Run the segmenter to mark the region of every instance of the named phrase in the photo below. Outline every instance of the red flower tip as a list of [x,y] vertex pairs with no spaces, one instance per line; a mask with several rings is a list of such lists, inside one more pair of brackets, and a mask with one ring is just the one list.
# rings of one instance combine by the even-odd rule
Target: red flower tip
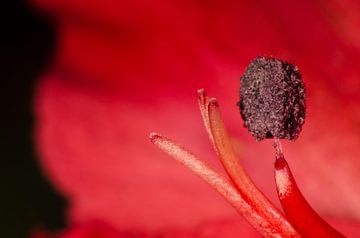
[[150,132],[149,138],[151,142],[155,144],[157,140],[158,140],[162,137],[160,135],[154,132],[152,132],[151,134]]
[[219,106],[218,102],[216,98],[212,97],[211,99],[210,97],[209,104],[210,105],[214,107],[219,107]]
[[197,92],[200,98],[202,95],[205,95],[205,89],[203,88],[199,89],[198,88]]

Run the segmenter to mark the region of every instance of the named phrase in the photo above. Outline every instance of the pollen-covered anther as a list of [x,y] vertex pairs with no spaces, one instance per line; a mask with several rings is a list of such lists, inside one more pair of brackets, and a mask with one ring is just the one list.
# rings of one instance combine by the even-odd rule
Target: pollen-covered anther
[[240,100],[238,103],[241,115],[244,121],[244,125],[255,138],[257,140],[261,140],[269,138],[274,138],[296,140],[305,121],[305,87],[298,68],[294,65],[278,59],[263,57],[259,57],[251,62],[240,79]]

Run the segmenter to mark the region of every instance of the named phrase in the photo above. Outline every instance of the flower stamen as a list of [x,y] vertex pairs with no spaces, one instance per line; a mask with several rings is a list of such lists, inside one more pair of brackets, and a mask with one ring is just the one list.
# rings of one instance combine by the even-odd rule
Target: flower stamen
[[236,186],[238,190],[254,209],[257,214],[267,220],[270,226],[284,236],[294,237],[296,233],[295,229],[290,224],[285,218],[255,185],[242,166],[236,156],[226,129],[222,119],[217,100],[214,98],[210,98],[208,106],[208,116],[210,124],[210,130],[214,140],[214,146],[216,149],[217,154],[227,173]]
[[278,140],[273,144],[276,150],[275,173],[275,177],[278,196],[287,218],[302,236],[307,237],[346,237],[332,227],[317,214],[305,199],[298,187],[287,162],[282,152],[281,145]]
[[150,140],[162,150],[187,167],[218,191],[258,232],[267,237],[301,237],[286,219],[262,193],[255,185],[245,171],[236,157],[222,119],[216,99],[207,97],[203,89],[202,89],[198,91],[199,97],[198,101],[200,110],[204,123],[206,129],[213,146],[221,161],[232,182],[222,176],[207,165],[186,149],[167,138],[155,133],[150,134]]
[[279,229],[273,226],[273,222],[269,222],[265,217],[258,213],[253,204],[245,200],[243,196],[232,183],[190,152],[186,149],[171,140],[156,133],[150,133],[150,139],[156,146],[176,160],[184,165],[194,173],[201,178],[220,193],[247,221],[260,233],[266,237],[300,237],[295,231],[291,232],[285,232],[284,229]]

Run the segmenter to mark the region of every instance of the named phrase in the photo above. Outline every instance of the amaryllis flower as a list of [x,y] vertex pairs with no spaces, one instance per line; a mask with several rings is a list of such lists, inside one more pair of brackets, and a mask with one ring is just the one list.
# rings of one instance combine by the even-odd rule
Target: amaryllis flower
[[206,184],[156,148],[148,139],[148,134],[155,130],[174,139],[221,171],[221,166],[208,139],[197,109],[195,90],[203,87],[220,102],[224,121],[231,137],[238,158],[259,189],[279,208],[273,176],[274,152],[270,142],[257,142],[247,133],[235,104],[238,100],[239,78],[249,61],[259,55],[270,55],[296,63],[301,70],[307,89],[308,112],[302,134],[297,141],[283,144],[286,157],[299,187],[309,203],[327,221],[345,235],[355,237],[360,234],[360,161],[358,157],[360,141],[360,68],[359,6],[356,1],[303,1],[299,2],[281,1],[136,1],[33,0],[34,4],[53,16],[56,21],[58,44],[53,64],[38,85],[35,109],[37,117],[36,137],[40,160],[44,171],[55,187],[69,199],[68,216],[69,231],[60,234],[81,234],[73,237],[90,237],[100,231],[94,223],[101,224],[101,237],[116,233],[121,237],[256,237],[260,236],[229,204]]

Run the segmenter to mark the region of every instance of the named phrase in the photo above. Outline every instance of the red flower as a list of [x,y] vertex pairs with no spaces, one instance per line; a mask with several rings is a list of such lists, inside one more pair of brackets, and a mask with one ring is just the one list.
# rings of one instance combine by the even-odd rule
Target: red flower
[[357,66],[360,61],[357,13],[360,9],[355,1],[342,2],[330,1],[307,2],[271,1],[246,2],[196,1],[147,2],[139,1],[76,1],[37,0],[36,3],[56,17],[58,33],[58,47],[53,66],[39,84],[37,98],[37,138],[40,157],[44,170],[54,184],[70,201],[69,224],[86,223],[93,220],[100,220],[121,231],[151,235],[164,234],[172,237],[193,235],[197,237],[230,237],[243,233],[248,237],[257,233],[247,226],[225,202],[205,184],[154,148],[147,140],[147,134],[155,129],[173,138],[216,165],[216,159],[208,142],[194,103],[194,90],[203,86],[221,101],[224,120],[234,140],[241,162],[259,187],[271,200],[276,201],[272,170],[272,149],[269,143],[255,143],[244,128],[235,104],[238,99],[238,79],[250,59],[266,54],[296,62],[302,72],[307,88],[309,110],[302,134],[297,142],[284,144],[286,155],[300,188],[311,205],[343,233],[354,236],[360,232],[357,226],[360,219],[360,162],[358,158],[360,109],[360,98],[358,92],[360,71]]

